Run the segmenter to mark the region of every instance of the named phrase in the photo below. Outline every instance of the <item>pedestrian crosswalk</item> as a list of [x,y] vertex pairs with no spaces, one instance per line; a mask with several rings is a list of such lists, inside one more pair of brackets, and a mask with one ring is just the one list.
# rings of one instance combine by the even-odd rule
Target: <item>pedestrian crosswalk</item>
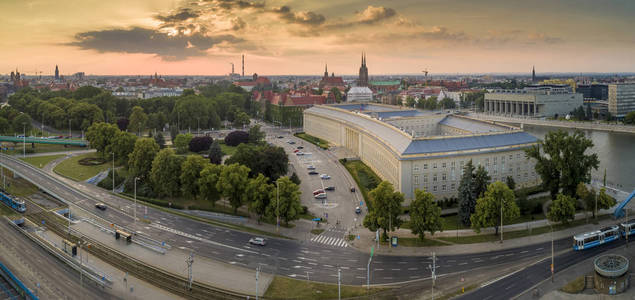
[[346,248],[348,245],[346,241],[342,238],[342,234],[340,230],[328,230],[310,239],[312,242],[319,243],[330,246]]

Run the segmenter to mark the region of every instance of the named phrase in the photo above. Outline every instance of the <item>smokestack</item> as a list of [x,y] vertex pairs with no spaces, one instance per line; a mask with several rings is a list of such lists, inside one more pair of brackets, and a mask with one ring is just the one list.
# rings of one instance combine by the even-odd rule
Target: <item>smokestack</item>
[[244,53],[242,56],[242,77],[246,76],[244,74]]

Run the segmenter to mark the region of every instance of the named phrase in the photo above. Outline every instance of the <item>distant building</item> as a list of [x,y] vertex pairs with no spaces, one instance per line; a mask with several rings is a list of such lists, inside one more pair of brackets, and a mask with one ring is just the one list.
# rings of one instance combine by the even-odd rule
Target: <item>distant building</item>
[[368,86],[370,87],[370,89],[376,93],[382,93],[386,92],[399,90],[401,86],[401,81],[399,80],[391,80],[387,81],[371,81]]
[[258,77],[258,74],[254,73],[254,74],[251,81],[237,81],[233,83],[233,84],[242,88],[248,92],[250,92],[254,89],[271,89],[272,85],[270,81],[267,77]]
[[583,99],[582,94],[572,92],[570,86],[566,85],[537,85],[513,90],[497,90],[485,94],[484,110],[486,113],[502,115],[515,115],[539,117],[550,117],[558,115],[563,116],[583,105]]
[[361,87],[352,87],[347,93],[347,102],[371,102],[373,99],[373,92],[368,87],[364,86],[359,86]]
[[369,80],[368,75],[368,69],[366,65],[366,60],[365,53],[362,53],[362,64],[359,70],[358,86],[361,87],[367,87],[368,85]]
[[536,82],[535,67],[534,65],[532,68],[532,82]]
[[635,111],[635,82],[630,83],[616,83],[608,85],[608,110],[611,115],[618,118],[622,118],[630,112]]
[[59,80],[60,79],[58,66],[56,64],[55,71],[55,80]]
[[608,100],[608,85],[604,84],[581,84],[577,86],[576,92],[583,94],[583,98],[586,100]]
[[327,66],[325,64],[325,70],[324,75],[319,84],[319,87],[324,91],[328,92],[334,88],[338,88],[341,92],[345,91],[346,87],[346,85],[343,80],[341,76],[335,76],[333,72],[330,77],[329,75]]

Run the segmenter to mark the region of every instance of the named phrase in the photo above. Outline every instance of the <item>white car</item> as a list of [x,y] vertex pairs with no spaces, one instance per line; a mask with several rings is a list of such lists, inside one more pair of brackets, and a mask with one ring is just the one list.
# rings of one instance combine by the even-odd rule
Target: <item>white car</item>
[[296,153],[297,156],[301,156],[305,154],[301,151],[297,152]]
[[254,237],[250,239],[249,242],[251,244],[263,246],[267,245],[266,244],[266,242],[264,238],[260,237]]
[[328,175],[326,174],[322,174],[321,173],[320,178],[324,180],[332,178]]
[[326,199],[327,197],[326,193],[320,193],[316,195],[315,194],[315,199]]
[[315,166],[311,165],[310,164],[307,168],[307,170],[315,170],[316,169]]

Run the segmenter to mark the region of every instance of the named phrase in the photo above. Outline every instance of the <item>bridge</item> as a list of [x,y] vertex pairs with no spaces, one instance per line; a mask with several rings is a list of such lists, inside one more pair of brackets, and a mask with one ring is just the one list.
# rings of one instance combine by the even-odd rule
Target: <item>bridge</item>
[[620,203],[619,203],[614,212],[614,217],[617,219],[624,217],[625,212],[624,209],[627,204],[631,201],[634,196],[635,198],[635,190],[633,190],[633,191],[625,200]]
[[86,140],[68,139],[55,139],[47,138],[27,137],[5,136],[0,136],[0,142],[26,143],[39,144],[52,144],[65,145],[85,147],[89,144]]

